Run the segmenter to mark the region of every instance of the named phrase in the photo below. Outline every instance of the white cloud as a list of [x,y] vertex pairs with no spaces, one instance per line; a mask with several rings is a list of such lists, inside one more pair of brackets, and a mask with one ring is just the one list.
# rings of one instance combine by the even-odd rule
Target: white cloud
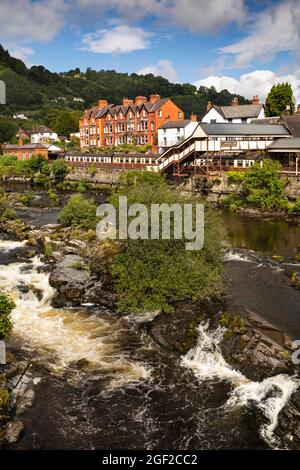
[[273,84],[284,82],[290,83],[292,87],[296,102],[300,104],[300,73],[290,74],[280,76],[269,70],[258,70],[242,75],[237,79],[227,76],[209,76],[203,79],[197,81],[193,84],[198,87],[203,86],[208,86],[206,87],[214,86],[218,92],[223,89],[227,89],[232,93],[239,94],[251,99],[253,95],[258,95],[262,102],[264,101]]
[[221,27],[227,24],[234,23],[242,24],[246,16],[244,1],[242,0],[189,0],[162,0],[163,7],[166,20],[171,21],[177,26],[187,29],[193,32],[214,32]]
[[10,40],[31,41],[47,42],[52,39],[61,28],[65,21],[66,4],[61,0],[1,0],[0,5],[0,39],[5,42]]
[[6,47],[9,51],[10,55],[14,57],[15,58],[20,59],[28,65],[30,65],[29,62],[29,57],[34,54],[34,50],[32,48],[23,46],[13,45],[6,44]]
[[85,50],[97,53],[107,54],[112,53],[127,53],[148,48],[151,34],[139,27],[133,27],[126,25],[121,25],[108,29],[100,29],[92,33],[85,34],[83,38],[81,50]]
[[241,68],[247,66],[257,59],[263,62],[269,61],[276,53],[284,51],[298,51],[300,40],[300,4],[299,0],[287,0],[271,8],[252,16],[248,31],[248,35],[239,41],[220,49],[221,53],[227,55],[227,60],[231,62],[227,64],[226,68]]
[[156,76],[162,76],[166,78],[170,81],[173,82],[177,82],[178,78],[177,73],[173,66],[172,62],[169,60],[160,60],[156,64],[150,65],[144,68],[140,69],[137,73],[141,75],[152,74]]
[[236,23],[241,24],[246,17],[245,0],[140,0],[100,0],[77,0],[77,5],[82,11],[91,12],[97,16],[97,11],[102,15],[109,10],[114,10],[123,18],[127,20],[137,20],[149,16],[153,16],[170,27],[170,23],[180,28],[183,28],[193,32],[214,32],[225,24]]

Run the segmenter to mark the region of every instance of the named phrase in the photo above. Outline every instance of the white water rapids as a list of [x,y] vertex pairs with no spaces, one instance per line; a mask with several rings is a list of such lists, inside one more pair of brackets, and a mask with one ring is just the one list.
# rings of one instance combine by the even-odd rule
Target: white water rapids
[[[132,361],[118,350],[117,343],[117,332],[113,330],[111,323],[96,315],[89,315],[79,310],[73,309],[56,309],[49,306],[55,294],[55,290],[49,285],[49,275],[38,270],[43,265],[39,258],[35,257],[28,263],[15,263],[0,266],[0,290],[9,294],[16,303],[16,308],[12,311],[13,334],[36,351],[41,359],[47,359],[52,365],[52,371],[59,372],[80,360],[85,359],[94,370],[106,371],[112,376],[108,388],[112,388],[150,378],[150,370],[140,363]],[[0,250],[8,251],[25,245],[17,242],[0,241]]]
[[216,379],[230,381],[234,387],[226,404],[225,407],[230,407],[246,405],[252,400],[263,412],[269,422],[261,428],[261,436],[272,446],[277,446],[277,441],[273,434],[277,424],[279,413],[289,399],[292,394],[300,385],[300,380],[294,376],[289,376],[285,374],[280,374],[273,377],[266,378],[261,382],[254,382],[249,380],[240,372],[230,367],[225,360],[221,353],[219,345],[226,330],[220,327],[215,330],[208,330],[208,324],[198,326],[197,331],[199,336],[197,345],[188,352],[182,359],[182,363],[193,370],[199,380],[209,380]]
[[[109,378],[108,390],[151,379],[151,368],[128,357],[118,345],[118,320],[106,320],[99,316],[86,313],[78,309],[54,309],[50,305],[56,291],[49,285],[49,275],[39,269],[42,265],[40,258],[36,257],[26,263],[19,262],[0,266],[0,290],[7,292],[15,301],[16,307],[12,313],[12,318],[14,326],[13,333],[34,351],[37,359],[47,360],[53,372],[60,373],[68,368],[72,368],[72,364],[82,359],[87,361],[91,372],[97,375],[97,371],[106,372]],[[290,397],[300,384],[299,379],[282,374],[268,378],[260,382],[252,382],[227,364],[221,353],[219,346],[225,329],[209,330],[207,325],[199,325],[198,330],[198,344],[182,358],[181,363],[184,367],[191,368],[200,381],[227,380],[234,387],[224,408],[228,408],[246,405],[253,400],[261,410],[269,422],[261,428],[261,436],[272,446],[278,446],[273,434],[276,427],[279,413]],[[5,252],[24,246],[23,242],[0,241],[0,251]]]

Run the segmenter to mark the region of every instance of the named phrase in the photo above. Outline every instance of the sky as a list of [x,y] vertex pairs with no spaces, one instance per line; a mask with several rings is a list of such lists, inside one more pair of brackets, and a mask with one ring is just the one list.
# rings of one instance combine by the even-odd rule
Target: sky
[[196,85],[215,86],[218,91],[225,88],[232,92],[249,98],[257,94],[263,102],[273,83],[288,81],[292,85],[296,102],[300,102],[300,0],[84,0],[0,0],[0,42],[13,56],[23,59],[28,66],[40,64],[52,71],[61,72],[79,67],[83,72],[87,68],[116,70],[120,72],[161,75],[176,83],[191,83]]

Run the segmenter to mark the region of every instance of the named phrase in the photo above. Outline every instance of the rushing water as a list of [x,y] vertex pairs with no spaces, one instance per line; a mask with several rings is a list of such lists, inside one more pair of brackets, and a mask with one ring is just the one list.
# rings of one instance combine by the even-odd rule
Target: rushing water
[[[13,313],[14,331],[12,346],[22,351],[23,357],[34,359],[39,382],[36,386],[36,398],[31,409],[22,416],[26,432],[16,448],[165,448],[182,449],[205,448],[261,448],[278,445],[272,433],[276,425],[278,413],[298,384],[296,379],[281,375],[257,383],[249,381],[240,373],[230,368],[222,356],[218,347],[223,330],[211,331],[204,325],[198,327],[198,344],[181,360],[169,353],[164,352],[145,335],[139,323],[130,317],[121,318],[108,311],[87,311],[83,309],[52,309],[50,303],[55,291],[49,286],[48,275],[43,270],[41,261],[37,257],[26,263],[14,262],[0,267],[0,287],[11,294],[17,306]],[[248,411],[248,402],[262,410],[268,422],[260,430]],[[1,252],[17,249],[17,242],[2,241],[0,247]]]
[[[115,448],[132,449],[179,449],[264,448],[280,446],[273,433],[277,423],[278,414],[293,392],[299,385],[298,378],[280,375],[257,382],[251,381],[228,365],[221,354],[219,346],[224,330],[212,330],[206,325],[198,325],[198,343],[182,358],[161,349],[145,332],[140,317],[120,317],[111,311],[86,306],[79,309],[53,309],[50,303],[56,291],[49,285],[48,275],[38,256],[23,263],[15,257],[25,243],[3,240],[0,244],[0,289],[10,293],[17,306],[13,312],[14,332],[9,348],[20,357],[33,361],[32,373],[36,376],[35,399],[31,408],[22,415],[25,432],[19,443],[10,447],[18,449],[96,449]],[[254,229],[248,230],[252,223],[260,226],[262,222],[252,218],[241,220],[237,217],[230,222],[233,234],[228,233],[233,248],[224,259],[227,299],[233,310],[252,309],[280,324],[282,316],[286,327],[296,334],[298,325],[296,317],[299,312],[300,293],[287,285],[283,269],[264,256],[269,254],[270,245],[253,236]],[[275,254],[294,255],[300,242],[297,227],[286,226],[285,242],[280,246],[281,230],[276,228],[273,240],[277,238]],[[40,220],[38,208],[23,214],[29,221]],[[266,419],[260,426],[254,417],[253,408],[259,409]],[[46,214],[43,224],[55,221],[50,210],[48,221]],[[232,216],[224,213],[223,218],[225,227]]]

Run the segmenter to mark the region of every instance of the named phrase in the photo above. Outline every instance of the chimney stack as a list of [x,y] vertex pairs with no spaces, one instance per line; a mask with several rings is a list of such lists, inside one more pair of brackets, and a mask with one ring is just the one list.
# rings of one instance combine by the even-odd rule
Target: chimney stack
[[18,146],[21,147],[23,146],[23,142],[22,138],[19,138],[18,142]]
[[297,111],[296,109],[295,114],[300,114],[300,104],[297,105]]
[[143,103],[147,102],[147,98],[144,96],[137,96],[135,99],[135,104],[138,105],[142,103]]
[[231,102],[231,106],[238,106],[239,104],[238,98],[236,97],[234,97]]
[[102,100],[99,100],[98,105],[99,108],[102,108],[108,105],[108,101],[104,99],[100,99]]
[[191,121],[193,122],[197,122],[197,115],[192,112],[190,118]]
[[155,103],[155,102],[160,100],[161,98],[162,97],[158,94],[152,94],[151,96],[150,94],[150,98],[149,100],[151,104]]
[[128,106],[132,104],[133,104],[133,100],[132,99],[124,98],[123,101],[123,106]]
[[209,101],[207,103],[207,112],[213,107],[212,103],[213,102]]
[[259,99],[258,95],[254,95],[252,99],[252,104],[255,105],[259,105],[260,103],[259,104]]

